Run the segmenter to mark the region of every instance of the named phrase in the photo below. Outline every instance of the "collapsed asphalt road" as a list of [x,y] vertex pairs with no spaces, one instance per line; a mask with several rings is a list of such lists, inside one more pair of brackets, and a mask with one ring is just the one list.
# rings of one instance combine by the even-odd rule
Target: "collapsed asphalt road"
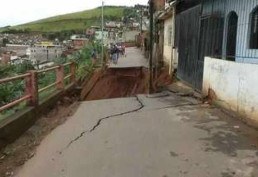
[[83,89],[81,99],[87,101],[92,100],[96,100],[114,98],[118,98],[134,96],[138,94],[142,94],[147,93],[148,89],[148,73],[147,69],[140,67],[136,68],[135,66],[131,68],[111,68],[101,72],[95,72],[92,78],[88,83]]

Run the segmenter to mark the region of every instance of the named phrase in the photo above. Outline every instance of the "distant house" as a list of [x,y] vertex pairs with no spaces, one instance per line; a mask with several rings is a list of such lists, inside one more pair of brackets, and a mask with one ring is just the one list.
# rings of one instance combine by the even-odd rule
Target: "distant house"
[[11,58],[12,54],[11,52],[4,52],[3,54],[2,52],[1,59],[1,64],[5,65],[10,63],[11,62]]
[[73,45],[75,49],[81,49],[90,41],[86,38],[78,38],[73,40],[72,41]]
[[117,27],[117,25],[115,21],[109,21],[111,22],[107,22],[105,25],[105,28],[108,29],[118,28]]
[[[95,32],[95,39],[99,41],[103,40],[102,39],[102,31],[100,30],[99,30]],[[107,31],[103,31],[103,38],[105,44],[108,44],[109,34],[109,32]]]
[[52,61],[56,59],[61,56],[63,50],[61,46],[37,46],[39,45],[30,47],[26,50],[26,54],[31,62],[34,64],[37,64],[49,61]]
[[95,31],[100,29],[101,28],[97,26],[93,26],[87,29],[86,30],[86,37],[89,39],[93,39],[95,35]]
[[69,38],[72,40],[72,44],[75,49],[78,50],[83,48],[89,41],[88,37],[87,39],[85,35],[73,35]]
[[29,45],[23,45],[11,44],[7,44],[5,48],[4,49],[4,50],[9,51],[15,51],[17,55],[18,56],[20,57],[26,55],[26,51],[29,47]]

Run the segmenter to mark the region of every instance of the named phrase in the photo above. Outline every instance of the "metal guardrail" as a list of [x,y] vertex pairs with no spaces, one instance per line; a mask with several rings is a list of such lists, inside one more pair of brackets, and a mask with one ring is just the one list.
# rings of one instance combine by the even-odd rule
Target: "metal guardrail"
[[[35,70],[28,71],[26,74],[20,75],[13,77],[8,78],[0,79],[0,84],[3,84],[11,82],[18,80],[24,80],[25,82],[25,91],[24,96],[13,101],[5,105],[0,107],[0,112],[15,106],[24,101],[27,101],[27,105],[32,106],[37,106],[39,102],[39,101],[38,97],[39,93],[43,92],[53,87],[56,87],[56,89],[61,90],[65,88],[65,80],[70,79],[69,83],[74,83],[75,81],[75,64],[74,62],[70,62],[62,65],[60,65],[45,69],[37,71]],[[56,80],[56,81],[43,88],[39,89],[38,88],[38,74],[50,72],[55,70]],[[65,76],[64,67],[66,67],[69,66],[70,70],[69,74]]]

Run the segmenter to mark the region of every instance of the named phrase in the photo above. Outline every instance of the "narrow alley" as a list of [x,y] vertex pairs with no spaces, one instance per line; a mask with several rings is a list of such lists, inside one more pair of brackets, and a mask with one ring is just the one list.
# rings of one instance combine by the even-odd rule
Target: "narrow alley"
[[[17,171],[16,177],[139,177],[232,177],[249,177],[258,176],[258,166],[257,131],[251,128],[215,107],[204,103],[190,96],[185,96],[169,91],[164,91],[153,95],[141,94],[126,98],[119,98],[80,102],[78,110],[65,123],[54,130],[43,140],[37,149],[36,154]],[[129,52],[126,60],[121,59],[120,69],[127,66],[137,67],[129,62],[144,63],[144,58],[135,56],[131,58]]]

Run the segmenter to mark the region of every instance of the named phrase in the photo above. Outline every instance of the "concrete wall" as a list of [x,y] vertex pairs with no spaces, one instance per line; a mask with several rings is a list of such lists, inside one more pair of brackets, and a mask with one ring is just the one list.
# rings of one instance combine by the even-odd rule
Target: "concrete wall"
[[236,112],[245,117],[248,118],[249,121],[254,122],[258,125],[258,76],[258,65],[252,64],[237,63],[224,60],[210,58],[206,57],[205,59],[203,79],[203,94],[208,95],[209,92],[215,97],[217,102],[224,107],[231,110]]
[[164,22],[164,42],[163,55],[164,61],[167,65],[171,65],[172,51],[172,17],[165,19]]
[[126,42],[131,42],[135,41],[135,38],[138,34],[139,36],[140,31],[134,30],[132,31],[125,31],[123,35],[123,40]]
[[258,50],[256,49],[250,49],[249,46],[249,37],[250,21],[251,13],[258,5],[258,0],[205,0],[203,6],[203,16],[210,15],[212,12],[219,16],[219,13],[223,19],[224,17],[224,29],[223,52],[223,57],[224,59],[226,54],[227,34],[227,30],[228,16],[233,10],[238,16],[238,25],[237,34],[236,57],[236,61],[238,62],[249,63],[258,63]]

